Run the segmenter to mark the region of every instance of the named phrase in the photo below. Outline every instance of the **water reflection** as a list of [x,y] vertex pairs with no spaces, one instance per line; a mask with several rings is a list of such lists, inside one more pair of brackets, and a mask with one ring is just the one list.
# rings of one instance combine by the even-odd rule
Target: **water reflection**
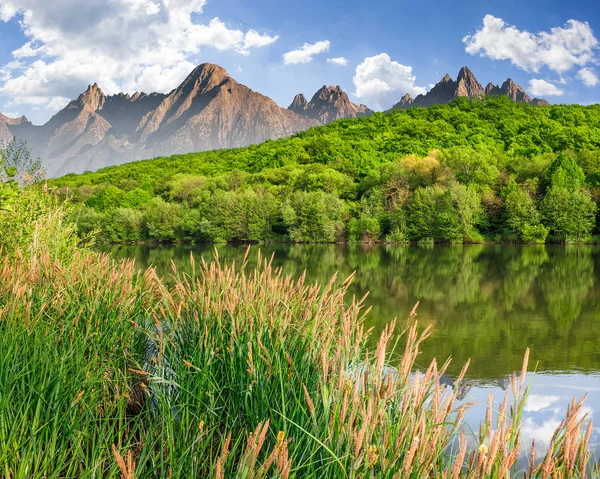
[[[368,304],[373,307],[368,326],[374,328],[374,339],[387,322],[396,317],[405,318],[418,299],[421,303],[418,312],[419,323],[434,326],[434,335],[424,343],[419,365],[425,366],[435,357],[441,362],[452,356],[454,361],[443,379],[451,387],[465,361],[472,359],[468,375],[459,392],[460,400],[478,402],[466,416],[468,424],[477,425],[485,416],[485,407],[488,393],[493,392],[498,406],[504,396],[508,378],[514,370],[520,371],[525,349],[531,348],[530,368],[537,370],[523,416],[522,441],[524,445],[535,439],[537,452],[542,455],[572,398],[589,394],[586,403],[592,419],[600,402],[600,283],[596,270],[600,272],[600,248],[587,246],[560,247],[544,246],[409,246],[339,245],[255,245],[249,257],[249,267],[256,265],[258,249],[266,256],[274,255],[274,265],[297,277],[306,270],[308,280],[326,283],[336,271],[343,278],[356,271],[351,293],[361,297],[369,290]],[[134,258],[140,267],[154,265],[162,276],[169,276],[173,263],[181,270],[189,271],[189,253],[212,260],[214,247],[113,246],[103,248],[119,258]],[[246,246],[219,246],[218,250],[221,260],[242,262]],[[595,428],[591,439],[592,447],[600,457],[600,430]]]
[[[537,460],[541,460],[550,444],[553,435],[564,417],[567,404],[575,397],[579,399],[588,394],[583,412],[597,423],[597,409],[600,404],[600,376],[580,374],[553,374],[545,373],[535,375],[532,379],[531,393],[527,400],[522,417],[521,440],[523,445],[524,453],[520,461],[520,467],[526,467],[528,460],[531,442],[535,439]],[[495,407],[499,407],[504,395],[502,388],[490,385],[472,388],[465,401],[476,401],[475,405],[468,410],[465,420],[469,424],[477,424],[485,415],[487,397],[490,392],[494,393]],[[600,428],[594,427],[590,441],[590,450],[595,451],[595,459],[600,458]],[[477,446],[471,438],[473,448]]]
[[[600,370],[599,288],[596,265],[600,260],[600,248],[584,246],[572,247],[483,245],[461,246],[293,245],[252,246],[250,268],[256,263],[258,249],[266,256],[274,255],[274,265],[283,267],[283,271],[298,277],[305,269],[309,280],[325,282],[338,270],[342,278],[356,271],[356,279],[350,292],[360,297],[369,290],[368,304],[373,307],[368,326],[375,328],[375,335],[394,317],[404,318],[417,300],[421,301],[418,318],[422,325],[433,324],[435,334],[424,344],[419,363],[425,366],[434,356],[443,361],[450,356],[454,358],[448,373],[454,377],[468,359],[472,359],[468,377],[480,383],[492,384],[520,368],[524,351],[529,346],[537,372],[566,372],[579,371],[590,373]],[[188,270],[190,251],[209,260],[213,257],[214,247],[115,246],[106,248],[116,257],[135,258],[139,266],[155,265],[162,276],[170,274],[172,261],[182,270]],[[246,246],[219,246],[219,255],[225,261],[242,261]]]

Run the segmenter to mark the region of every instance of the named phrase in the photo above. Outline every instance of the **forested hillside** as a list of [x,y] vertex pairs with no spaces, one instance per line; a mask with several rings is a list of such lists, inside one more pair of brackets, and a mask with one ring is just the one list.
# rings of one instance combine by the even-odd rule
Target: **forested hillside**
[[284,139],[236,150],[222,150],[137,162],[81,175],[70,175],[49,182],[76,206],[73,211],[83,233],[99,229],[99,239],[110,242],[153,241],[280,241],[310,242],[357,241],[471,242],[490,241],[539,242],[591,241],[596,231],[596,214],[600,193],[600,105],[583,107],[578,105],[542,107],[514,103],[507,98],[493,97],[482,100],[456,99],[453,104],[380,113],[364,118],[343,120]]

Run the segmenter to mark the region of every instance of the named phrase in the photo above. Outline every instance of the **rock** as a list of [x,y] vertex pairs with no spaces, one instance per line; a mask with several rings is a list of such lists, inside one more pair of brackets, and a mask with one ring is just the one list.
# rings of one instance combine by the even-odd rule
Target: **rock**
[[509,77],[503,84],[501,88],[501,95],[507,96],[516,102],[523,103],[530,103],[531,99],[524,90],[511,79]]
[[299,94],[294,97],[293,103],[287,109],[299,114],[304,114],[309,108],[308,102],[304,94]]
[[347,94],[338,86],[334,87],[325,85],[315,93],[310,102],[307,102],[304,94],[297,94],[289,108],[287,109],[296,113],[318,121],[323,124],[345,118],[354,118],[364,116],[368,116],[374,112],[365,105],[358,105],[351,102]]
[[495,95],[499,95],[501,94],[501,90],[499,86],[497,86],[490,82],[491,83],[488,83],[485,90],[485,94],[486,96]]
[[535,106],[550,106],[551,104],[546,100],[538,98],[533,98],[535,99],[531,100],[531,104]]
[[465,66],[459,72],[455,86],[455,91],[454,93],[455,97],[480,98],[485,96],[485,91],[472,72],[469,68]]
[[395,105],[394,105],[392,109],[402,109],[410,107],[413,103],[414,101],[411,96],[407,93],[401,98],[400,102]]

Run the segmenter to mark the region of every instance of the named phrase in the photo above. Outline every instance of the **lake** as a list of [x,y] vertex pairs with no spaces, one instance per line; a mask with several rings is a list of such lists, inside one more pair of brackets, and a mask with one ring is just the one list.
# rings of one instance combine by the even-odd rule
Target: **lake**
[[[467,416],[472,425],[483,419],[487,395],[493,391],[497,402],[501,401],[509,375],[521,369],[525,348],[530,347],[531,393],[524,411],[522,437],[523,445],[535,439],[538,452],[548,444],[572,397],[588,394],[587,409],[593,417],[600,404],[600,246],[520,246],[498,245],[412,246],[382,245],[302,245],[276,244],[251,247],[248,268],[256,264],[259,250],[286,273],[298,277],[305,271],[309,280],[325,284],[337,271],[341,280],[356,271],[350,292],[359,297],[370,292],[366,305],[373,307],[365,326],[373,328],[374,343],[385,324],[396,317],[400,320],[406,319],[416,302],[420,301],[417,318],[421,326],[433,325],[433,335],[424,343],[419,364],[425,367],[435,357],[441,363],[451,356],[454,360],[448,371],[448,383],[456,377],[467,360],[471,359],[463,401],[478,401]],[[214,258],[215,246],[134,246],[100,246],[117,258],[134,258],[139,267],[155,266],[159,274],[165,277],[172,273],[171,261],[182,271],[189,271],[190,252],[209,261]],[[217,247],[221,261],[241,263],[248,246],[221,245]],[[600,430],[595,428],[591,443],[599,453]]]

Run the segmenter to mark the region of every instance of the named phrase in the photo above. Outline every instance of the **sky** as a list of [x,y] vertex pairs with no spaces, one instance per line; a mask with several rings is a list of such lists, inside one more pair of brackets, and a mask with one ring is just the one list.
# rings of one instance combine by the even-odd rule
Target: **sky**
[[407,92],[414,96],[427,91],[448,72],[454,79],[461,67],[468,64],[484,87],[489,81],[499,85],[510,76],[532,96],[544,97],[552,103],[600,103],[600,11],[597,0],[505,0],[499,1],[387,0],[149,0],[0,0],[0,112],[13,117],[25,115],[36,124],[42,124],[95,81],[106,94],[160,91],[167,92],[178,86],[197,64],[208,62],[221,65],[239,82],[274,99],[280,106],[287,107],[298,92],[310,97],[323,85],[340,85],[356,103],[364,103],[376,110],[387,110]]

